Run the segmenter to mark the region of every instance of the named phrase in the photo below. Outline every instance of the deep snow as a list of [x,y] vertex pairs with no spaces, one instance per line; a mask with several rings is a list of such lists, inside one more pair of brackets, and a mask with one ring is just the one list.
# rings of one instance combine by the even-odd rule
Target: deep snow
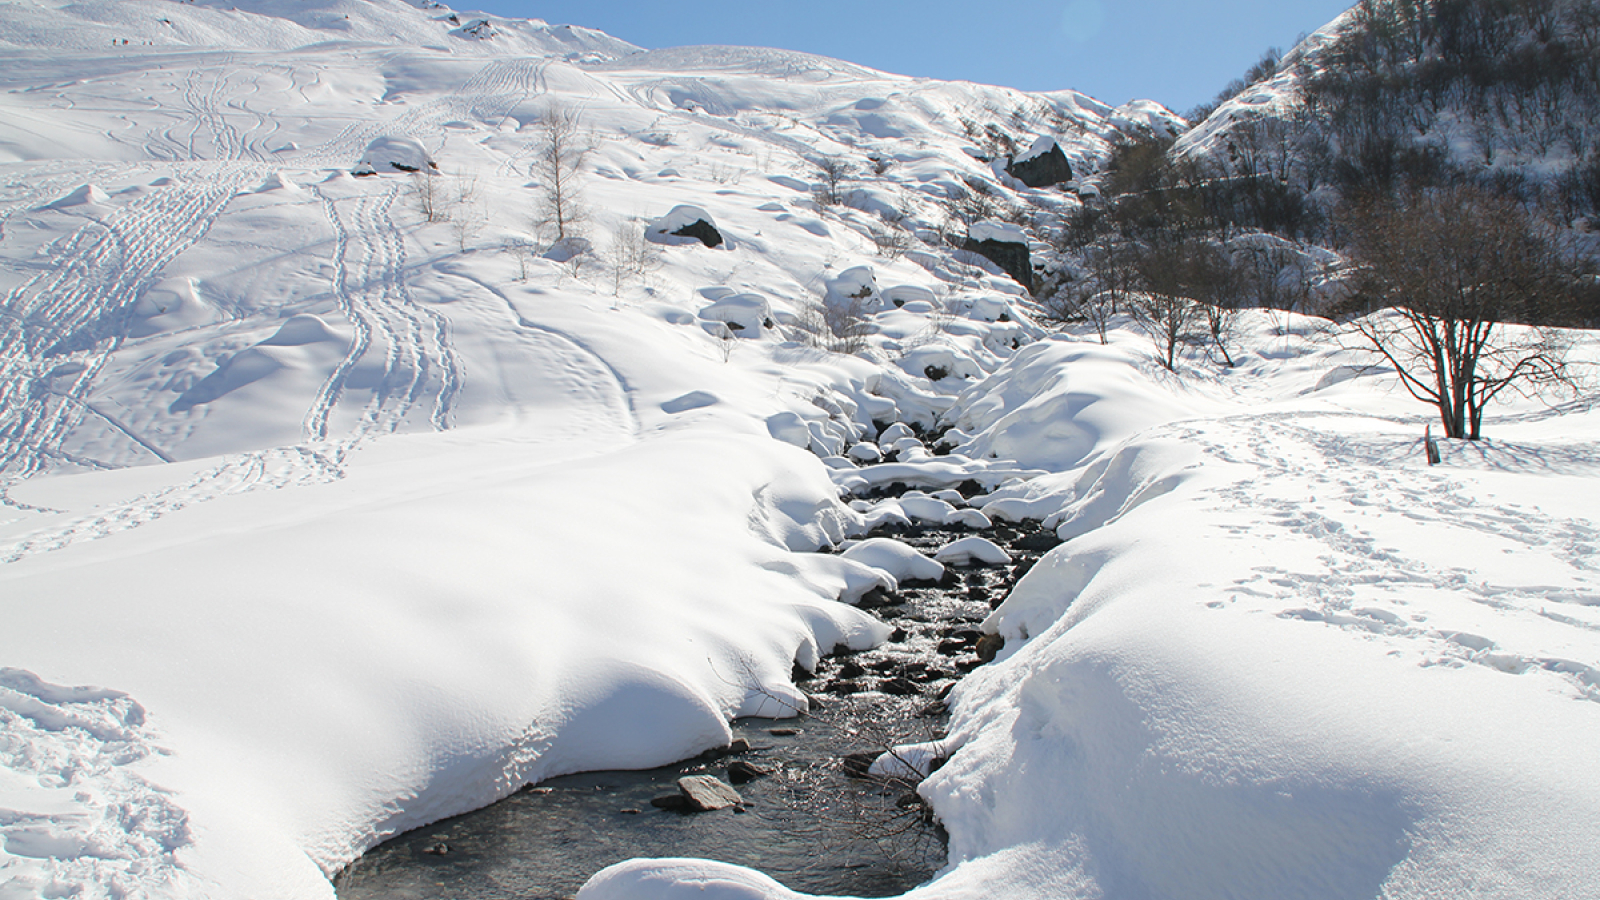
[[[867,646],[887,630],[850,604],[872,587],[939,575],[941,564],[886,540],[853,543],[872,523],[1041,519],[1063,538],[986,623],[1008,646],[953,695],[952,756],[921,788],[951,832],[951,868],[915,897],[1596,897],[1600,811],[1591,748],[1600,745],[1600,579],[1596,573],[1600,422],[1590,394],[1552,409],[1530,401],[1491,418],[1481,445],[1447,444],[1444,465],[1427,468],[1418,446],[1427,413],[1304,317],[1247,316],[1232,371],[1193,355],[1171,376],[1133,331],[1047,337],[1008,277],[939,241],[952,192],[980,179],[1005,198],[1070,209],[1070,193],[1012,190],[962,120],[1004,118],[1024,142],[1051,135],[1089,180],[1119,132],[1171,123],[1154,103],[1113,110],[1085,97],[906,79],[802,54],[744,48],[635,49],[594,32],[458,14],[425,2],[9,3],[0,24],[0,291],[0,896],[331,897],[330,874],[387,835],[491,802],[529,781],[582,769],[657,765],[725,741],[728,717],[803,703],[788,675],[836,645]],[[541,189],[529,169],[550,103],[577,111],[595,146],[578,177],[598,258],[553,253],[532,220]],[[583,896],[791,896],[764,876],[712,863],[652,860],[608,869]],[[855,357],[816,350],[814,313],[859,294],[871,327]],[[644,228],[684,206],[713,217],[727,244],[651,246]],[[398,143],[440,174],[352,176],[368,149]],[[841,206],[818,203],[820,154],[854,161]],[[954,425],[941,456],[894,422]],[[851,504],[841,495],[899,482],[923,493]],[[422,178],[445,204],[430,223],[417,199]],[[903,254],[873,238],[896,227],[914,236]],[[948,490],[971,479],[986,490],[966,508]]]

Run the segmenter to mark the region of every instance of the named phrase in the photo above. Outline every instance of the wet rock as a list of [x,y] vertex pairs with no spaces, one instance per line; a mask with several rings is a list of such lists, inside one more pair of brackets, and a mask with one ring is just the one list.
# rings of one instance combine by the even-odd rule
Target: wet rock
[[975,648],[979,660],[984,663],[992,662],[1005,645],[1005,639],[999,634],[985,634],[977,642]]
[[843,771],[848,776],[854,778],[867,778],[872,765],[876,760],[879,754],[872,752],[857,752],[845,755],[842,760]]
[[864,686],[859,682],[852,680],[842,680],[829,685],[824,689],[831,693],[841,695],[847,695],[859,693],[865,690]]
[[437,842],[432,844],[422,851],[427,854],[442,856],[448,854],[451,849],[447,843],[441,842]]
[[799,730],[792,728],[773,728],[768,730],[768,733],[774,736],[778,736],[783,737],[799,735]]
[[846,680],[859,678],[867,673],[867,669],[858,662],[851,660],[845,660],[840,665],[838,674],[840,678]]
[[719,759],[723,757],[747,752],[752,749],[749,741],[743,738],[736,738],[728,746],[706,750],[699,755],[699,759],[710,760]]
[[896,627],[891,633],[888,641],[898,643],[908,640],[909,632],[903,627]]
[[653,807],[671,811],[684,812],[690,812],[690,804],[688,798],[682,793],[654,797],[650,802]]
[[858,608],[865,610],[876,609],[903,603],[903,599],[888,592],[881,586],[873,588],[864,594],[857,603]]
[[938,717],[946,715],[949,711],[947,704],[943,701],[934,701],[924,706],[918,711],[917,715],[921,717]]
[[728,765],[728,780],[734,785],[741,785],[771,774],[770,770],[745,760],[736,760]]
[[883,681],[878,688],[882,693],[898,696],[913,696],[922,692],[919,686],[903,677],[895,677]]
[[1016,539],[1012,544],[1015,549],[1023,551],[1041,553],[1047,552],[1062,542],[1053,531],[1042,530]]
[[741,805],[744,799],[729,785],[710,775],[682,776],[677,783],[680,791],[686,799],[691,811],[713,811]]
[[796,663],[792,668],[791,673],[791,682],[797,684],[811,679],[815,677],[814,673],[808,670]]

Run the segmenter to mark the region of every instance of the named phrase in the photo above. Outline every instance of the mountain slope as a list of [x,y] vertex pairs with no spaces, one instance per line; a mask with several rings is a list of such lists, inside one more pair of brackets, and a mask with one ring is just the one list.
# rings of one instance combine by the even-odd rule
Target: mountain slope
[[[901,482],[961,500],[966,518],[1039,523],[1062,539],[982,626],[1007,640],[1000,658],[955,689],[947,765],[921,787],[951,832],[951,868],[915,896],[1580,896],[1592,881],[1600,806],[1580,750],[1597,739],[1596,421],[1589,396],[1555,409],[1519,400],[1495,444],[1445,444],[1446,465],[1429,469],[1417,447],[1425,414],[1362,358],[1319,338],[1329,323],[1289,314],[1246,314],[1229,370],[1186,345],[1168,373],[1128,319],[1113,320],[1104,346],[1084,330],[1048,333],[1024,284],[972,249],[987,239],[1050,262],[1049,227],[1082,207],[1118,142],[1180,128],[1160,106],[907,78],[802,53],[698,46],[645,52],[591,31],[467,15],[425,2],[135,2],[7,4],[0,13],[0,357],[0,897],[323,897],[338,869],[378,842],[572,770],[659,765],[726,742],[730,716],[785,713],[808,702],[791,677],[830,651],[882,643],[891,629],[854,603],[897,573],[833,554],[894,505],[857,496]],[[750,871],[648,861],[597,876],[586,897],[747,885],[745,896],[789,896]],[[551,213],[550,129],[567,118],[583,148],[564,240]],[[1063,184],[1029,189],[1007,166],[1057,149],[1072,172]],[[1580,359],[1600,359],[1592,336],[1573,335]]]

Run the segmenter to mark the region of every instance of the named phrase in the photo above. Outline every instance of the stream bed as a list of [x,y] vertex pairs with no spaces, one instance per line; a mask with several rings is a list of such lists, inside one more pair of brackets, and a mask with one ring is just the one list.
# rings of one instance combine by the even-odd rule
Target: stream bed
[[[798,684],[815,700],[812,714],[791,720],[743,719],[733,722],[734,747],[653,770],[584,773],[547,780],[485,808],[398,836],[366,853],[334,879],[340,900],[550,900],[573,897],[591,875],[610,864],[637,857],[696,857],[750,866],[804,893],[878,897],[898,895],[930,879],[945,863],[944,833],[909,781],[860,778],[866,759],[896,745],[942,739],[947,718],[942,699],[960,676],[980,664],[978,625],[1055,537],[1000,524],[983,532],[944,527],[901,527],[873,534],[902,540],[929,555],[956,539],[980,532],[1012,553],[1012,565],[950,568],[942,582],[905,585],[895,596],[873,591],[860,604],[896,629],[890,641],[870,651],[831,655]],[[707,774],[734,783],[744,807],[691,814],[655,807],[651,800],[676,793],[678,777]],[[737,761],[768,773],[744,783],[728,768]]]

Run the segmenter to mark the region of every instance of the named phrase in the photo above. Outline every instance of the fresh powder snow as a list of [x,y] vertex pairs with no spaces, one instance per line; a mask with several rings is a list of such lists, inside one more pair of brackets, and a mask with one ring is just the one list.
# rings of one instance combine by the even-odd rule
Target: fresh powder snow
[[[831,652],[881,644],[891,629],[855,604],[869,593],[1006,559],[1002,547],[973,536],[931,555],[869,530],[887,524],[1041,523],[1061,539],[981,626],[1005,646],[952,691],[949,737],[879,759],[877,773],[912,775],[949,834],[949,866],[909,898],[1594,897],[1600,878],[1600,570],[1600,414],[1591,395],[1511,401],[1490,413],[1485,442],[1444,442],[1437,467],[1421,451],[1428,411],[1309,316],[1244,313],[1232,370],[1190,353],[1169,373],[1129,322],[1051,333],[1009,277],[945,242],[951,201],[975,183],[1020,202],[960,123],[975,110],[1017,112],[1035,152],[1060,145],[1088,194],[1117,140],[1182,127],[1160,106],[906,78],[805,54],[750,48],[640,49],[583,28],[459,13],[428,0],[14,2],[0,19],[0,862],[0,898],[333,898],[332,876],[377,843],[567,772],[662,765],[727,743],[734,716],[791,716],[810,702],[790,677]],[[698,859],[631,860],[595,874],[581,898],[798,898],[755,870]],[[555,248],[537,166],[545,122],[573,113],[588,152],[576,174],[585,237]],[[1016,223],[983,222],[972,238],[1035,243]],[[702,220],[730,238],[717,248],[671,233]],[[855,162],[836,204],[819,163]],[[1030,191],[1043,212],[1075,210],[1076,194]],[[1575,359],[1600,363],[1593,335],[1573,332]]]

